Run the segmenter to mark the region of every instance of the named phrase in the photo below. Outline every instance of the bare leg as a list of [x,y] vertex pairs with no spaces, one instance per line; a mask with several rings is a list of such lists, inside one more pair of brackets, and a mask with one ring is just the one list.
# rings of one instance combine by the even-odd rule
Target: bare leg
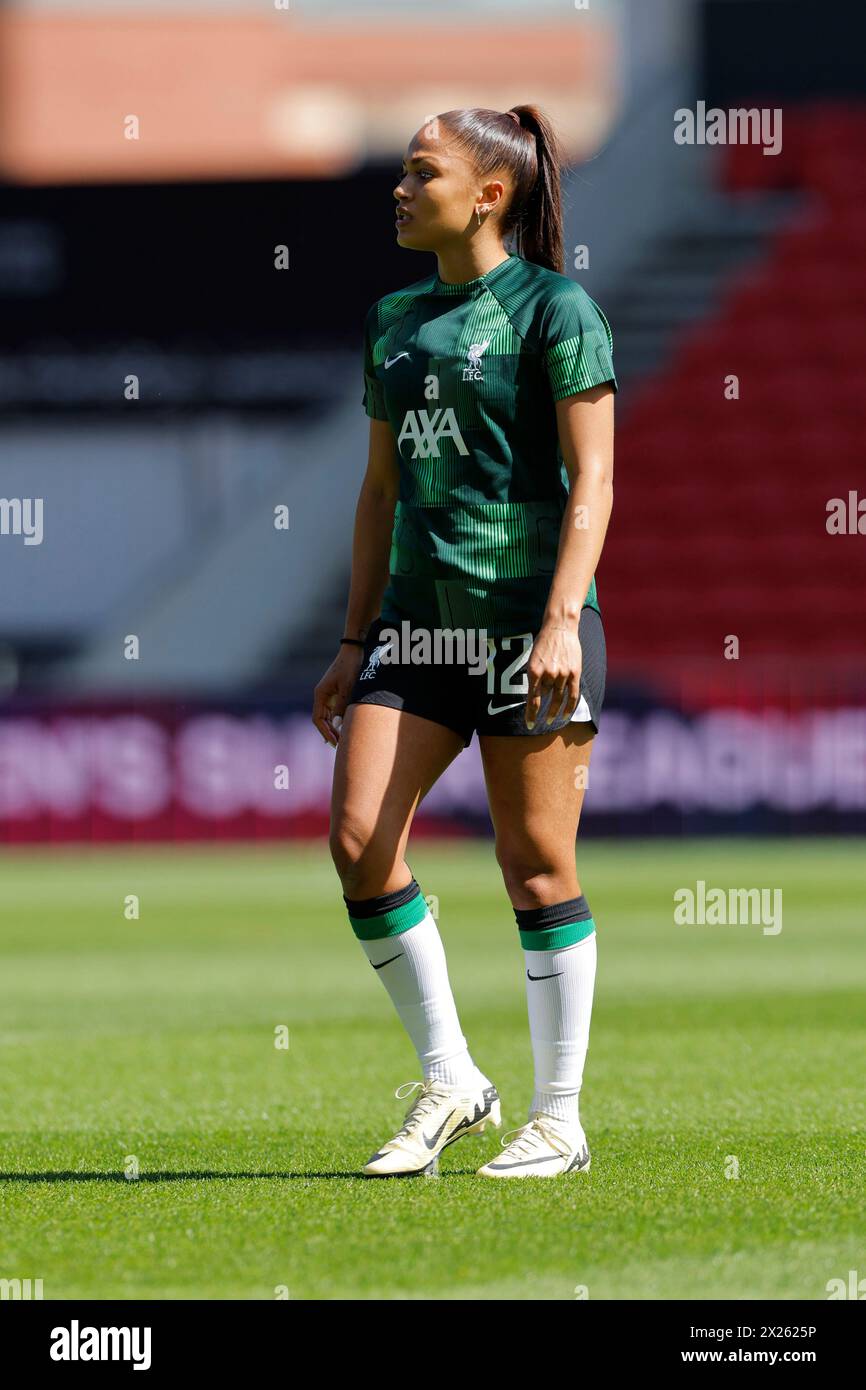
[[521,910],[562,902],[580,895],[575,859],[575,842],[583,800],[593,735],[589,724],[574,724],[559,732],[537,737],[481,736],[480,744],[492,820],[495,828],[497,857],[512,905]]
[[370,704],[352,704],[347,710],[337,750],[333,785],[330,842],[332,856],[347,898],[363,899],[395,891],[409,883],[412,877],[404,855],[414,813],[423,797],[464,746],[460,736],[439,724],[401,711]]

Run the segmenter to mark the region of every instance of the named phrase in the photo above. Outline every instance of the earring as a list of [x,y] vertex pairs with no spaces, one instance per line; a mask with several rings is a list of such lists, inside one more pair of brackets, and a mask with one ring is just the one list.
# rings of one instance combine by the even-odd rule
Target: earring
[[477,221],[480,228],[481,224],[481,213],[482,211],[486,212],[488,210],[486,208],[482,209],[477,207],[476,212]]

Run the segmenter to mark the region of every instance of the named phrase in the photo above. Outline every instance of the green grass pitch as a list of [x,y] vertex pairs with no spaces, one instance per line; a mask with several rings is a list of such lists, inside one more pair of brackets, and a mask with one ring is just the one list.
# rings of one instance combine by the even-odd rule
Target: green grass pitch
[[[499,1299],[674,1299],[827,1298],[827,1280],[866,1273],[866,1169],[863,848],[855,841],[619,843],[584,841],[578,850],[583,885],[599,925],[599,974],[581,1111],[593,1157],[591,1173],[556,1181],[486,1182],[473,1176],[507,1129],[524,1122],[532,1080],[522,961],[514,922],[489,843],[416,844],[409,859],[425,893],[436,895],[455,993],[473,1054],[503,1095],[503,1130],[464,1140],[445,1152],[439,1179],[375,1182],[358,1177],[358,1167],[403,1118],[394,1088],[419,1074],[414,1054],[351,933],[331,865],[321,847],[3,851],[0,860],[0,1278],[43,1279],[44,1298],[274,1299]],[[677,926],[673,918],[673,892],[701,879],[711,886],[782,888],[784,929],[775,937],[754,926]],[[140,919],[125,919],[124,899],[139,896]],[[289,1028],[289,1049],[274,1046],[279,1026]]]

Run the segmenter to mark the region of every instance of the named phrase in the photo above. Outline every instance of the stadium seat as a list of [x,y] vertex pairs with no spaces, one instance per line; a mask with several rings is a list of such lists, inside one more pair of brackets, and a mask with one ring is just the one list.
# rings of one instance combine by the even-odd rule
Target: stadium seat
[[[827,500],[866,490],[862,456],[866,417],[866,372],[863,356],[866,274],[861,257],[866,238],[866,191],[862,171],[866,116],[861,108],[819,103],[786,114],[784,154],[767,160],[757,146],[729,146],[721,157],[720,172],[728,189],[799,188],[808,201],[774,237],[763,260],[739,278],[713,317],[689,327],[662,373],[645,383],[617,439],[617,476],[622,479],[600,580],[612,669],[664,672],[676,656],[717,658],[723,633],[738,633],[751,660],[799,651],[803,665],[850,656],[861,642],[866,574],[866,537],[827,533]],[[723,384],[731,372],[739,377],[739,399],[726,400]]]

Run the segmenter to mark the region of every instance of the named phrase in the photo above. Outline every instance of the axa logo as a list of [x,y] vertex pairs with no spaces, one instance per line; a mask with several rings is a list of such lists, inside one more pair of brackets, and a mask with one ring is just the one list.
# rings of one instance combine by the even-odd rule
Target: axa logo
[[424,409],[406,411],[398,439],[398,446],[402,446],[404,440],[410,440],[415,444],[411,458],[440,458],[439,441],[445,438],[452,438],[460,455],[468,455],[469,451],[462,437],[453,407],[435,409],[431,414]]

